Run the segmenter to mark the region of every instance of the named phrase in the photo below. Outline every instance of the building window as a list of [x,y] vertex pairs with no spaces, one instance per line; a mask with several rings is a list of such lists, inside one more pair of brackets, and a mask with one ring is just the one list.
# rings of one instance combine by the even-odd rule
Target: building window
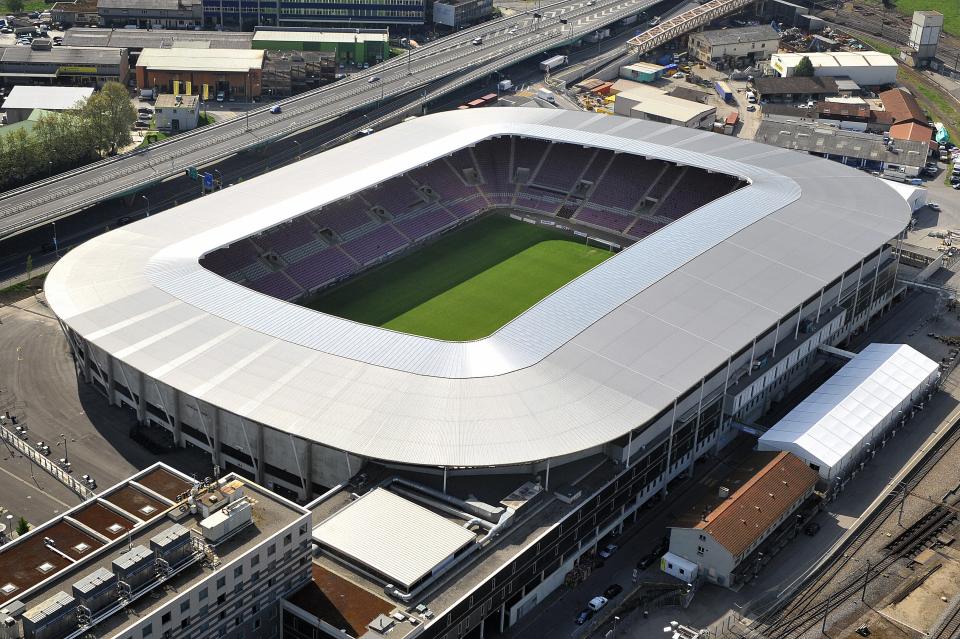
[[170,622],[171,618],[171,612],[168,611],[163,614],[161,618],[161,622],[162,624],[166,624]]
[[268,556],[272,556],[276,553],[276,549],[275,545],[271,544],[272,545],[268,546],[267,553]]
[[153,628],[151,623],[147,623],[149,624],[144,625],[141,630],[142,632],[142,637],[147,637],[152,635]]
[[251,560],[251,567],[254,567],[258,565],[260,560],[259,555],[254,555]]
[[697,554],[701,556],[704,555],[705,551],[705,548],[702,546],[698,546],[697,550]]
[[217,579],[216,584],[217,589],[221,589],[225,587],[225,577],[221,577]]
[[243,567],[241,566],[236,566],[234,570],[234,577],[235,579],[240,578],[243,572]]
[[206,587],[202,589],[201,589],[199,593],[199,601],[203,601],[207,599],[208,595],[208,591]]
[[180,613],[184,613],[190,609],[190,603],[189,601],[185,601],[181,603],[180,608]]
[[292,535],[291,533],[287,533],[284,537],[283,539],[283,543],[284,545],[288,545],[291,543],[292,539]]

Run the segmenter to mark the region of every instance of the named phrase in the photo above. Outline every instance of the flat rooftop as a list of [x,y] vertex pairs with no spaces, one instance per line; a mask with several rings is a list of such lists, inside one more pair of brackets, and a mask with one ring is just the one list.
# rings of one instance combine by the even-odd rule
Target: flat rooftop
[[262,67],[264,54],[263,50],[221,49],[181,48],[168,49],[144,48],[138,59],[136,66],[153,70],[185,71],[234,72],[245,73]]
[[320,565],[314,563],[312,567],[312,581],[287,599],[292,603],[336,628],[346,630],[352,637],[360,637],[366,632],[368,623],[379,615],[387,615],[397,607],[395,603],[387,600],[341,577]]
[[[400,611],[419,624],[428,621],[414,612],[416,605],[423,604],[439,616],[561,521],[566,515],[614,477],[617,467],[605,456],[599,454],[551,469],[550,480],[552,489],[572,484],[581,490],[582,496],[573,504],[566,504],[555,497],[553,490],[541,492],[538,499],[518,508],[512,524],[490,543],[473,554],[428,586],[409,603],[386,599],[392,606],[391,611]],[[532,478],[529,474],[506,474],[486,477],[449,477],[447,494],[463,499],[476,498],[495,506]],[[383,586],[324,554],[315,559],[315,564],[332,575],[329,579],[341,580],[350,585],[337,585],[331,593],[343,588],[356,587],[372,596],[382,599]],[[313,513],[315,523],[351,503],[350,493],[356,491],[357,487],[347,487],[317,506]],[[393,476],[409,475],[370,464],[366,469],[371,483]],[[389,635],[394,639],[401,639],[416,627],[408,620],[397,624]],[[329,613],[332,617],[319,617],[335,626],[337,619],[345,614],[342,608]],[[387,614],[371,608],[362,615],[372,617],[361,622],[366,623],[378,614]],[[425,482],[422,475],[416,479]]]
[[313,531],[313,540],[325,549],[346,557],[386,577],[393,583],[410,588],[440,564],[476,539],[476,535],[468,529],[449,520],[414,502],[383,488],[376,488],[317,525]]
[[[72,593],[72,584],[102,568],[112,572],[112,564],[129,546],[150,545],[150,539],[178,523],[188,529],[194,537],[203,538],[199,525],[203,518],[201,509],[194,515],[166,495],[176,496],[184,492],[181,488],[191,486],[192,479],[159,464],[129,479],[48,522],[0,549],[0,606],[15,599],[23,602],[29,611],[61,591]],[[252,496],[253,523],[235,535],[217,544],[216,550],[223,566],[309,512],[238,476],[228,474],[226,481],[240,480],[247,496]],[[85,636],[95,638],[110,636],[208,577],[213,572],[205,562],[198,561],[183,570],[157,588],[89,629]],[[154,505],[158,508],[145,520],[138,514],[141,508]],[[90,527],[96,536],[83,531],[80,524]],[[221,491],[212,485],[206,494]],[[2,590],[9,582],[16,590]],[[47,563],[51,568],[40,569]]]
[[195,48],[222,49],[251,49],[252,34],[241,32],[141,29],[112,29],[73,27],[64,32],[64,44],[68,46],[107,47],[117,47],[138,50],[146,48],[174,48],[184,46]]
[[3,109],[42,109],[56,111],[72,109],[80,102],[85,101],[93,94],[94,88],[74,87],[30,86],[14,86],[3,103]]

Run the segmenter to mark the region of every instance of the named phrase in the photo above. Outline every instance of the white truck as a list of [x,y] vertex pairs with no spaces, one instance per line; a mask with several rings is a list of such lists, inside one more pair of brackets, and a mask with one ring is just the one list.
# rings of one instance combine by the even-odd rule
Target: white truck
[[568,56],[556,55],[541,62],[540,67],[541,71],[550,72],[563,65],[567,64],[568,60]]
[[511,80],[507,79],[503,79],[498,83],[498,87],[499,91],[507,91],[511,90],[514,86]]
[[536,93],[536,97],[551,103],[556,104],[556,96],[553,92],[548,89],[544,88],[539,88]]

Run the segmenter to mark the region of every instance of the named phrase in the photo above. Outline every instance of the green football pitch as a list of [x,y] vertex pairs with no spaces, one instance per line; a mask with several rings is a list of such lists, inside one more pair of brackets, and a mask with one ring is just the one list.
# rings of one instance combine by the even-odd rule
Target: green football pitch
[[570,240],[569,236],[550,228],[516,221],[495,214],[470,224],[407,256],[386,264],[311,299],[304,305],[323,312],[359,322],[432,338],[458,341],[478,339],[487,336],[560,287],[608,258],[611,252]]

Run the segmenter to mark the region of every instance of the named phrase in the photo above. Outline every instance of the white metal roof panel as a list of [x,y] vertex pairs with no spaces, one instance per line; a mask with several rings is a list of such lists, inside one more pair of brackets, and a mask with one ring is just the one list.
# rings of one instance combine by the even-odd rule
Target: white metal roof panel
[[[498,108],[438,114],[414,120],[103,235],[71,251],[55,266],[45,285],[48,302],[62,320],[81,336],[159,381],[250,420],[358,455],[412,464],[464,466],[514,464],[574,453],[608,442],[646,421],[784,315],[902,230],[911,215],[905,202],[880,180],[840,165],[750,142],[655,123],[577,112]],[[562,288],[487,338],[470,342],[448,342],[402,334],[333,317],[256,293],[199,267],[199,256],[483,139],[498,135],[523,135],[635,153],[743,176],[750,185],[707,205],[637,243]]]
[[832,467],[863,442],[887,416],[938,372],[938,364],[907,345],[874,343],[868,346],[759,438],[762,446],[775,449],[804,451],[806,457],[818,460],[823,466]]
[[475,540],[475,533],[411,501],[382,488],[375,488],[313,528],[313,538],[320,543],[394,580],[394,584],[408,588],[461,548]]

